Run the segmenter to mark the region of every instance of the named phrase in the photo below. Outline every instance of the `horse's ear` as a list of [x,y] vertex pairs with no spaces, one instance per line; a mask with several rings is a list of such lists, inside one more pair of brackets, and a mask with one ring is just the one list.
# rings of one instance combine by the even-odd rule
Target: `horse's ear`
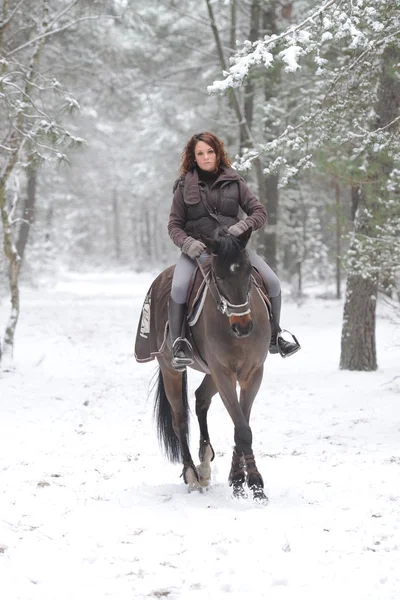
[[249,240],[252,233],[252,227],[249,227],[248,229],[238,236],[237,237],[238,241],[239,240],[242,247],[243,248],[245,248]]
[[218,244],[216,240],[207,236],[203,235],[201,235],[201,240],[206,246],[209,253],[209,254],[214,253],[216,253]]

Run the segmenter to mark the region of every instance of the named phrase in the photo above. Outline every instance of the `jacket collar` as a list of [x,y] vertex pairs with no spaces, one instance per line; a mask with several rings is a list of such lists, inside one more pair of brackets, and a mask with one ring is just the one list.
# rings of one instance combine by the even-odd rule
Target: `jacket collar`
[[[192,170],[187,172],[185,176],[184,185],[184,198],[186,204],[197,204],[200,200],[199,183],[199,179],[197,169]],[[240,178],[239,174],[231,167],[226,167],[228,168],[223,168],[220,174],[215,183],[225,181],[230,181],[239,180]]]

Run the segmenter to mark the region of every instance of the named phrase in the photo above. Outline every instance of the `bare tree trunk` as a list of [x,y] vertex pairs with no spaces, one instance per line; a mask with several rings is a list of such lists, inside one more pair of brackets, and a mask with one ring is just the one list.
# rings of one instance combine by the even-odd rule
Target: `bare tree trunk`
[[[348,370],[372,371],[377,369],[376,344],[375,340],[376,318],[376,304],[378,292],[378,276],[376,272],[372,274],[370,268],[363,273],[356,273],[353,267],[347,280],[341,339],[341,347],[340,368]],[[371,221],[371,215],[376,215],[379,209],[374,201],[371,189],[369,199],[361,186],[358,191],[352,195],[353,200],[357,205],[355,216],[353,238],[349,251],[352,260],[360,258],[363,246],[359,243],[360,236],[368,240],[373,234],[373,225]],[[378,258],[370,256],[370,262],[378,262]]]
[[358,184],[354,184],[351,188],[351,214],[353,223],[354,223],[359,202],[362,192],[361,186]]
[[276,272],[278,271],[277,256],[277,236],[278,216],[279,194],[278,186],[279,176],[276,174],[272,174],[265,178],[267,212],[268,216],[268,225],[264,232],[263,240],[264,250],[264,255],[269,266]]
[[341,298],[341,280],[342,276],[341,269],[342,265],[341,260],[342,248],[341,250],[342,232],[342,226],[341,203],[340,187],[338,183],[339,182],[335,182],[335,190],[336,212],[336,298],[339,299]]
[[[278,222],[279,190],[278,188],[279,176],[277,173],[265,176],[265,190],[266,208],[268,215],[268,225],[264,232],[262,241],[264,248],[264,255],[269,266],[276,272],[278,268],[277,259],[277,228]],[[264,34],[266,33],[270,35],[278,33],[276,18],[276,4],[275,0],[271,0],[263,10],[262,21]],[[280,68],[276,65],[265,82],[264,91],[264,96],[266,103],[275,95],[274,87],[277,81],[280,77]],[[275,137],[272,121],[267,118],[265,121],[266,139],[269,141]]]
[[132,213],[132,217],[134,225],[135,235],[135,250],[134,263],[137,270],[144,270],[149,264],[147,227],[148,209],[144,205],[145,200],[142,200],[138,208],[140,209]]
[[297,264],[298,272],[298,299],[301,299],[303,295],[303,288],[302,269],[302,262],[299,260]]
[[146,227],[145,222],[147,210],[144,210],[143,203],[141,202],[132,213],[132,219],[134,231],[134,265],[138,270],[143,269],[148,260],[146,250],[146,246],[147,242],[146,237]]
[[139,247],[138,241],[139,229],[138,224],[138,220],[137,215],[140,214],[140,206],[139,211],[137,206],[131,207],[130,214],[131,235],[132,245],[132,265],[134,269],[137,263],[138,245]]
[[237,13],[237,0],[231,0],[231,16],[230,39],[230,49],[234,52],[236,48],[236,43]]
[[159,233],[164,229],[163,221],[162,212],[156,209],[153,216],[153,228],[154,236],[153,234],[154,257],[155,263],[161,261],[165,258],[163,250],[163,244],[164,236]]
[[[240,150],[251,145],[251,139],[249,139],[249,133],[251,130],[253,125],[254,103],[254,97],[255,89],[251,74],[246,81],[244,92],[244,100],[243,109],[245,120],[247,124],[247,128],[240,124]],[[260,36],[260,19],[261,13],[260,4],[260,0],[252,0],[250,18],[250,25],[249,40],[254,43]]]
[[352,275],[348,277],[346,299],[344,310],[341,346],[340,368],[348,370],[368,371],[377,370],[377,363],[375,333],[376,305],[378,285],[375,281],[364,279],[359,275]]
[[120,220],[119,207],[118,196],[116,190],[114,190],[113,197],[113,231],[115,254],[117,261],[120,261],[121,253],[121,247],[120,224]]
[[143,224],[144,229],[143,232],[144,236],[143,241],[143,245],[145,257],[145,261],[146,266],[153,263],[153,247],[152,240],[151,219],[151,215],[149,214],[149,210],[145,210],[145,218]]
[[50,205],[47,209],[46,213],[45,226],[45,234],[44,238],[47,251],[48,251],[49,253],[52,242],[53,219],[53,206],[51,203]]

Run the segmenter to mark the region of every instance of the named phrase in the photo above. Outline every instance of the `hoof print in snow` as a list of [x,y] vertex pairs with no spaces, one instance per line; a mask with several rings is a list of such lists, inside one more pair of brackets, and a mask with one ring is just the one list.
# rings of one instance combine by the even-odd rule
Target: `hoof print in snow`
[[150,595],[155,597],[158,598],[162,598],[167,597],[169,596],[171,592],[170,590],[162,589],[160,590],[156,590],[152,592],[151,593]]
[[0,554],[4,554],[7,549],[7,546],[5,545],[0,544]]
[[37,487],[39,488],[43,488],[48,487],[51,485],[47,482],[45,481],[41,481],[39,483],[38,481]]

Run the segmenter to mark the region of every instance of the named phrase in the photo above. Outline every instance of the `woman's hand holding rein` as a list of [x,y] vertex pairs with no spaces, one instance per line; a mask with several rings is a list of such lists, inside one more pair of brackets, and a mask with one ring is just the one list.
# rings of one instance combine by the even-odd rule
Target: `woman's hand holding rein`
[[228,228],[228,232],[232,235],[236,237],[240,236],[243,233],[249,228],[249,225],[244,221],[246,220],[240,220],[239,222],[233,225]]
[[194,260],[200,256],[206,249],[206,245],[204,243],[189,236],[185,240],[183,244],[181,249],[183,253],[187,254],[190,258]]

